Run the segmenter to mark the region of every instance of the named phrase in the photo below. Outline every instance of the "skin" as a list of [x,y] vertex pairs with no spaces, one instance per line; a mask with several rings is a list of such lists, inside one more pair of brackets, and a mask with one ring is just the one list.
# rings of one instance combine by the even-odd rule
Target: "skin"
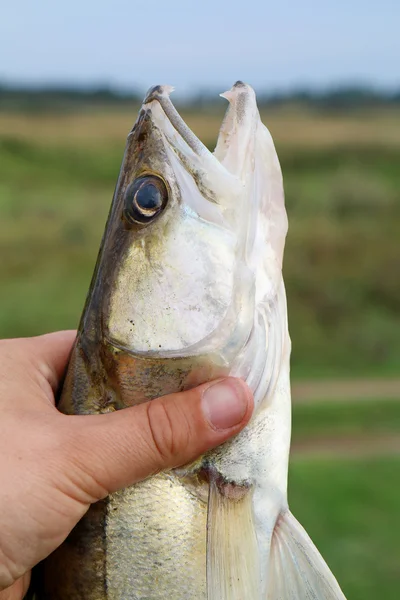
[[187,463],[241,431],[249,421],[253,408],[252,395],[245,383],[239,379],[227,378],[202,385],[189,391],[169,395],[134,407],[103,415],[72,416],[62,414],[55,408],[55,397],[66,367],[76,332],[67,331],[31,338],[0,341],[0,478],[1,484],[0,507],[0,600],[20,600],[29,587],[31,569],[59,546],[93,503],[122,488],[137,482],[161,470],[167,470]]

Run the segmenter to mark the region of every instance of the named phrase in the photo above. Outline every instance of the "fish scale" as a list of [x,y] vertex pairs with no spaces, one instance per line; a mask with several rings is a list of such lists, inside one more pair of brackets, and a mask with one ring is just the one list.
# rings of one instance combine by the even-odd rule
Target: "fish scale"
[[110,499],[106,529],[107,541],[107,557],[106,564],[108,597],[118,600],[142,600],[153,598],[159,600],[166,597],[166,591],[170,590],[171,596],[177,600],[184,600],[191,598],[206,599],[206,532],[207,504],[189,492],[177,477],[161,474],[126,490],[114,494]]

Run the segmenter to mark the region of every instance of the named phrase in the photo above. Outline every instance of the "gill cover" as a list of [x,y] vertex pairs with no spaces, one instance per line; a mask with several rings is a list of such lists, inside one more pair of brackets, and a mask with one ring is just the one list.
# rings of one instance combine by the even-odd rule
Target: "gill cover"
[[[285,346],[290,343],[287,322],[286,298],[282,275],[282,264],[285,239],[288,225],[285,207],[282,174],[278,158],[271,135],[260,119],[254,91],[251,87],[239,81],[227,92],[221,94],[230,103],[222,125],[215,151],[215,155],[226,169],[241,179],[245,189],[245,207],[233,214],[232,219],[236,219],[236,229],[242,233],[243,262],[254,278],[255,285],[253,327],[248,342],[234,362],[231,373],[245,378],[254,393],[256,407],[265,402],[274,390],[282,363]],[[243,211],[247,214],[247,224],[243,226]]]

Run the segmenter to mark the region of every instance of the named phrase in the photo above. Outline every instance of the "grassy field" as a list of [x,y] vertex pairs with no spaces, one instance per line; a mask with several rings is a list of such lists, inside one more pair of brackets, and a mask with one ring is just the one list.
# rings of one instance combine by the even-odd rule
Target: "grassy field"
[[[398,509],[400,501],[400,401],[371,400],[363,402],[347,402],[343,398],[341,402],[328,403],[318,402],[294,405],[292,454],[289,478],[289,499],[292,512],[304,526],[337,577],[348,600],[398,599],[400,586],[400,572],[398,568],[400,518]],[[395,436],[398,442],[398,453],[392,456],[384,451],[384,441]],[[371,437],[378,437],[380,441],[377,457],[370,453]],[[355,454],[350,451],[358,439],[364,441]],[[328,455],[323,451],[329,440],[333,442]],[[305,455],[302,450],[305,442],[310,450]]]
[[292,512],[306,529],[336,576],[348,600],[398,600],[400,585],[400,572],[398,565],[400,547],[398,536],[400,525],[399,507],[400,501],[400,487],[398,483],[400,471],[400,457],[385,457],[360,460],[346,459],[321,460],[317,458],[293,459],[289,477],[289,498]]
[[364,401],[363,403],[343,400],[332,402],[322,400],[308,404],[294,403],[293,410],[293,441],[312,440],[318,441],[331,437],[336,439],[345,436],[368,438],[372,434],[377,435],[400,434],[400,391],[398,400],[373,399]]
[[[330,377],[399,376],[400,366],[400,112],[391,111],[323,115],[295,109],[273,110],[263,116],[274,136],[283,168],[290,227],[286,246],[284,272],[288,297],[290,330],[293,343],[292,373],[294,378]],[[32,115],[0,114],[0,337],[29,335],[78,325],[124,149],[125,137],[135,119],[135,109],[62,115]],[[293,444],[289,489],[292,512],[302,522],[333,569],[350,600],[398,599],[400,582],[399,554],[400,459],[396,450],[400,434],[400,402],[378,398],[358,402],[347,400],[344,393],[339,402],[330,402],[294,403]],[[185,114],[188,122],[208,145],[212,146],[222,117],[222,113]]]
[[[313,376],[399,373],[400,367],[400,293],[398,241],[400,237],[400,114],[396,112],[324,115],[285,109],[272,111],[264,116],[275,138],[283,169],[290,226],[285,255],[284,273],[288,295],[290,326],[293,343],[292,367],[295,376]],[[129,111],[40,116],[0,115],[0,286],[0,336],[32,334],[52,329],[76,326],[88,286],[123,152],[125,137],[135,118],[135,109]],[[187,121],[209,146],[213,145],[221,114],[189,114]]]

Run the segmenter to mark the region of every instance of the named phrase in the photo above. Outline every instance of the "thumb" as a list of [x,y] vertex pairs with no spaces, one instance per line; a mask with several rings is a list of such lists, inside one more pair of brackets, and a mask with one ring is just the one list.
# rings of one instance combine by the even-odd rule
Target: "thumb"
[[74,427],[69,428],[71,437],[70,456],[87,492],[96,500],[120,488],[128,486],[161,470],[167,470],[190,462],[209,449],[215,447],[240,431],[249,421],[253,408],[253,400],[250,390],[241,379],[227,378],[208,383],[188,391],[168,395],[134,407],[103,415],[66,417],[74,421]]

